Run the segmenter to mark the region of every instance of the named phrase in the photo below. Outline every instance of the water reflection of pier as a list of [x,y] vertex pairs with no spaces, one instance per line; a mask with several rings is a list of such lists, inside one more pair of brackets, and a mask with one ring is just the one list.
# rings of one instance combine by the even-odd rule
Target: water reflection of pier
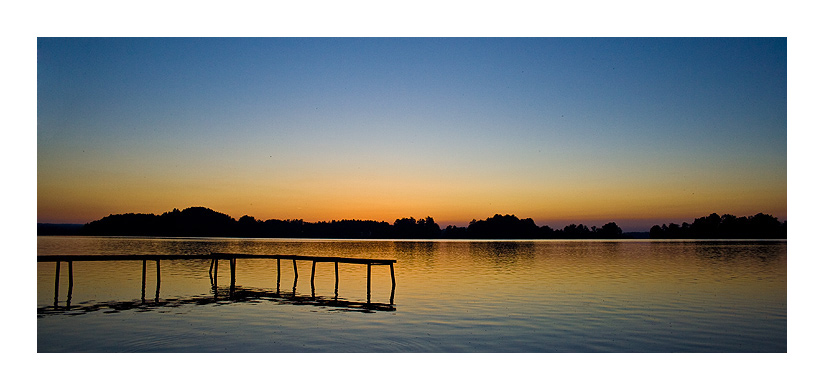
[[[371,270],[374,265],[389,265],[392,286],[389,301],[391,307],[394,303],[394,294],[396,285],[394,267],[396,260],[288,255],[270,254],[266,255],[256,254],[213,253],[207,255],[157,255],[153,254],[135,255],[50,255],[38,256],[37,262],[54,262],[56,266],[55,274],[54,305],[55,310],[59,307],[59,293],[61,262],[66,262],[68,267],[68,287],[66,307],[70,309],[73,286],[73,262],[90,261],[142,261],[141,304],[146,304],[146,269],[148,261],[154,261],[156,269],[155,303],[160,303],[161,267],[160,260],[210,260],[209,276],[215,301],[219,300],[218,277],[218,261],[223,260],[229,261],[230,271],[230,284],[227,295],[230,300],[242,298],[251,291],[247,289],[236,291],[236,263],[238,259],[276,259],[277,278],[274,298],[286,298],[280,293],[281,271],[281,260],[292,260],[294,275],[292,291],[292,299],[295,303],[351,307],[358,302],[338,302],[339,273],[338,275],[338,264],[362,264],[366,266],[366,304],[371,306]],[[315,272],[317,263],[333,263],[335,272],[335,295],[332,300],[315,297]],[[311,284],[311,295],[307,301],[305,297],[296,295],[298,278],[297,261],[312,261]],[[237,296],[243,292],[244,296]]]
[[78,315],[102,310],[108,313],[134,310],[139,312],[152,310],[158,308],[178,307],[182,305],[222,305],[243,302],[257,302],[266,301],[278,304],[318,306],[337,311],[378,312],[396,311],[395,304],[379,303],[371,303],[318,296],[282,294],[270,289],[250,288],[236,286],[231,297],[228,292],[228,288],[217,288],[218,294],[214,295],[208,294],[169,298],[159,301],[144,301],[130,300],[84,303],[79,305],[53,306],[38,308],[38,316],[57,315],[63,314],[70,315]]

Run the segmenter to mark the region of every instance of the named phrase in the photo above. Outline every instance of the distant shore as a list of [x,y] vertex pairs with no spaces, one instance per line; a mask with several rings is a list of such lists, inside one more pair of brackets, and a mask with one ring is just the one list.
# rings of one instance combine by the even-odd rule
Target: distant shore
[[648,232],[625,232],[614,222],[605,223],[602,227],[571,224],[560,229],[553,229],[548,226],[539,226],[530,218],[520,219],[513,215],[495,215],[484,220],[472,220],[467,227],[448,226],[442,229],[431,217],[417,220],[413,217],[397,219],[393,224],[369,220],[345,220],[313,223],[300,220],[281,220],[273,219],[262,221],[246,215],[237,220],[225,214],[203,207],[192,207],[181,210],[175,209],[160,215],[131,213],[111,215],[85,224],[63,224],[37,223],[37,236],[72,235],[108,236],[216,237],[289,238],[395,239],[757,239],[787,239],[787,224],[772,216],[760,213],[749,217],[738,217],[728,214],[720,216],[715,213],[695,219],[692,225],[684,221],[681,225],[673,223],[653,226]]

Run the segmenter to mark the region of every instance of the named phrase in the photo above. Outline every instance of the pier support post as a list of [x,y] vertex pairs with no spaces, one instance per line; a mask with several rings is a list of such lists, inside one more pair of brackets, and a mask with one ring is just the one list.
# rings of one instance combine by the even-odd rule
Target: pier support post
[[142,262],[142,275],[141,296],[141,302],[145,304],[145,297],[146,277],[146,261],[145,258]]
[[216,258],[214,260],[214,284],[216,292],[216,296],[217,295],[218,277],[218,272],[219,260],[220,259]]
[[389,264],[391,275],[392,283],[390,299],[390,305],[394,304],[394,294],[396,286],[396,282],[394,272],[394,268],[392,263]]
[[69,307],[71,306],[71,302],[73,287],[73,272],[72,261],[68,261],[68,270],[69,276],[68,284],[67,301],[66,306]]
[[72,261],[69,261],[69,297],[66,302],[66,306],[67,306],[71,305],[69,304],[72,300],[72,288],[74,285],[74,273],[72,270]]
[[314,298],[315,296],[315,286],[314,282],[316,265],[316,261],[314,259],[312,263],[311,278],[311,297]]
[[294,275],[295,280],[297,283],[298,275],[297,268],[297,264],[295,259],[292,260],[293,265]]
[[367,263],[367,286],[366,284],[367,292],[367,303],[370,303],[371,285],[371,263]]
[[335,269],[335,292],[334,299],[337,300],[338,296],[339,277],[338,264],[340,264],[336,261],[335,263],[334,261]]
[[55,282],[54,306],[56,308],[58,307],[59,287],[60,262],[61,261],[56,261]]
[[236,260],[237,259],[234,258],[230,259],[230,296],[231,298],[234,294],[236,277],[235,270],[236,272]]
[[156,261],[156,286],[155,303],[159,302],[159,295],[161,280],[160,263],[160,259],[158,258],[154,261]]
[[297,268],[297,264],[295,259],[293,257],[292,264],[293,262],[294,278],[292,293],[292,297],[295,298],[297,290],[298,275]]
[[[216,301],[218,297],[217,274],[218,258],[214,257],[210,265],[210,279],[211,287],[213,291],[213,295]],[[214,266],[214,271],[212,270]]]
[[216,288],[215,283],[213,276],[213,269],[215,261],[215,258],[212,258],[210,264],[209,272],[208,272],[210,279],[210,286],[213,290]]
[[276,294],[279,294],[280,290],[281,272],[281,267],[280,258],[278,258],[277,261],[277,277]]

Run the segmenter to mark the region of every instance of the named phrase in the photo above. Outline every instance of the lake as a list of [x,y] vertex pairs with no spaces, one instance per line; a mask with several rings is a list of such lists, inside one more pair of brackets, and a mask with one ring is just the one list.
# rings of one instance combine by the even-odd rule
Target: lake
[[74,254],[206,254],[213,252],[396,259],[394,291],[388,266],[372,266],[368,297],[365,265],[340,264],[337,291],[333,264],[318,263],[313,286],[310,278],[312,262],[282,260],[279,282],[275,259],[237,259],[235,284],[231,285],[229,261],[218,262],[217,282],[212,279],[209,260],[161,260],[158,286],[155,261],[148,261],[144,284],[141,261],[103,261],[73,262],[71,294],[68,298],[69,275],[66,263],[61,263],[55,304],[55,263],[37,263],[37,352],[476,352],[787,352],[787,249],[785,241],[541,240],[528,241],[251,239],[39,236],[37,240],[37,255]]

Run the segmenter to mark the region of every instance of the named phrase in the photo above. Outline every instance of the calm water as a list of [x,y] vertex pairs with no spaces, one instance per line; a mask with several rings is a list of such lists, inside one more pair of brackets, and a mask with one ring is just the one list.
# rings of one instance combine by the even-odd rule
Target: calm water
[[67,264],[61,264],[57,308],[55,304],[55,264],[37,263],[37,352],[786,352],[787,340],[786,241],[366,241],[332,240],[112,238],[88,237],[38,237],[38,254],[199,254],[213,252],[311,255],[395,259],[396,288],[393,293],[388,266],[372,266],[370,301],[367,305],[365,265],[340,265],[338,293],[332,264],[317,264],[314,293],[310,284],[311,262],[297,262],[299,278],[295,284],[291,261],[281,260],[281,280],[278,286],[275,260],[237,260],[236,282],[230,296],[229,262],[221,261],[215,290],[209,276],[209,260],[161,260],[161,283],[157,289],[155,262],[147,262],[146,285],[142,287],[142,261],[73,262],[71,298],[67,297],[69,284]]

